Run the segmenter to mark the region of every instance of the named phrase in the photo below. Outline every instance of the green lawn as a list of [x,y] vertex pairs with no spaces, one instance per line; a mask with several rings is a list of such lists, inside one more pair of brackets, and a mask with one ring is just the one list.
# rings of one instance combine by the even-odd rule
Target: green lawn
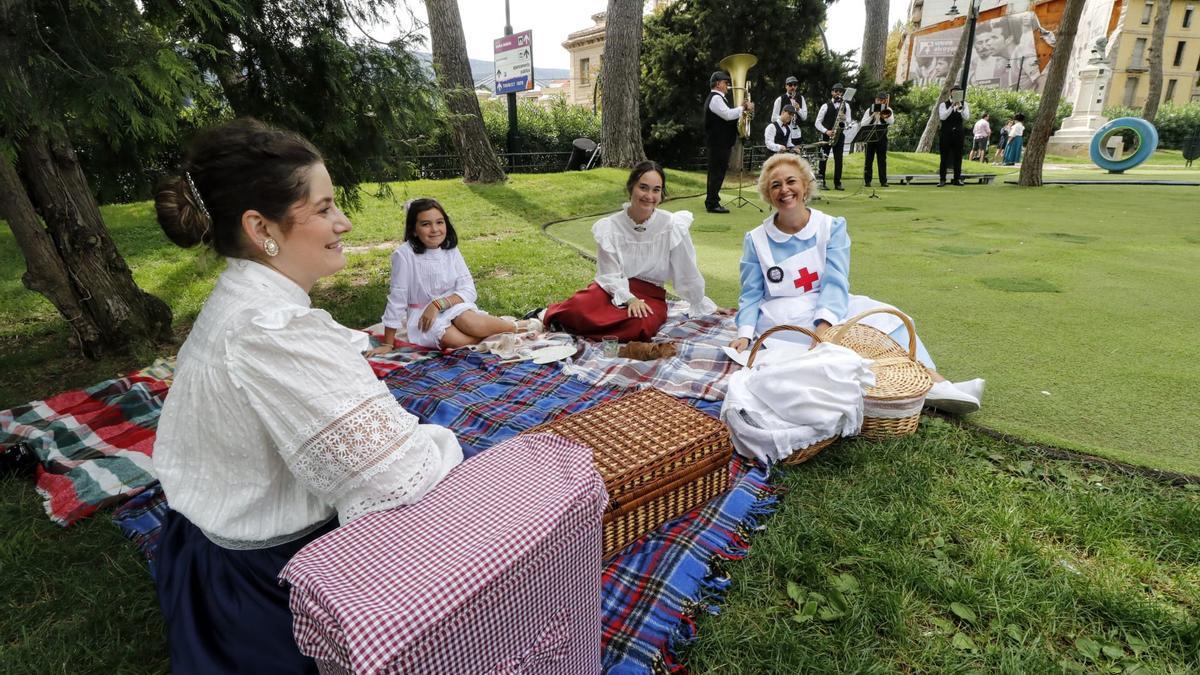
[[[780,506],[745,561],[726,566],[733,580],[721,615],[698,618],[702,638],[683,654],[695,672],[1119,672],[1195,672],[1200,659],[1200,490],[1151,481],[1117,468],[1047,454],[929,417],[916,437],[893,443],[841,442],[812,462],[782,473]],[[831,195],[820,207],[849,218],[855,245],[854,287],[913,312],[943,371],[954,377],[985,375],[991,383],[981,423],[1029,438],[1156,466],[1196,472],[1195,434],[1184,431],[1183,406],[1196,392],[1195,348],[1184,321],[1165,314],[1168,308],[1195,316],[1195,283],[1184,273],[1197,262],[1196,193],[1179,188],[893,188],[870,201],[851,179],[849,192]],[[30,482],[5,477],[0,485],[0,672],[166,672],[163,626],[145,564],[103,514],[65,530],[48,522]],[[452,180],[394,185],[394,199],[367,200],[347,240],[357,247],[348,270],[316,288],[313,301],[350,326],[376,322],[386,297],[388,244],[400,235],[400,202],[414,195],[434,195],[446,204],[479,287],[481,304],[494,312],[516,313],[566,295],[591,279],[593,265],[540,233],[542,223],[613,210],[622,200],[623,171],[600,170],[582,174],[516,176],[504,186],[468,187]],[[19,286],[23,266],[8,229],[0,229],[0,409],[140,367],[174,348],[167,346],[91,363],[69,353],[63,323],[46,302]],[[170,302],[182,338],[216,277],[217,268],[199,269],[195,254],[170,247],[155,224],[149,203],[104,208],[103,212],[140,284]],[[721,219],[699,214],[694,234],[714,299],[733,304],[740,233],[757,219],[744,210]],[[704,175],[670,172],[668,188],[678,196],[702,192]],[[936,157],[897,157],[892,172],[936,170]],[[551,229],[579,238],[593,218]]]
[[[1194,332],[1200,312],[1200,224],[1200,188],[1145,186],[1051,186],[1034,190],[999,184],[961,188],[924,186],[878,188],[874,200],[858,180],[847,180],[847,192],[828,192],[815,207],[847,218],[853,242],[851,289],[894,304],[912,314],[940,370],[953,380],[980,376],[989,380],[983,410],[970,421],[1031,440],[1164,470],[1200,475],[1200,449],[1193,421],[1200,382],[1200,343]],[[701,197],[674,201],[666,207],[696,212],[693,237],[714,301],[735,307],[743,235],[764,217],[750,206],[726,215],[705,214]],[[551,232],[587,250],[593,249],[589,217],[551,227]],[[893,173],[922,170],[903,155]],[[850,156],[845,176],[862,176],[857,156]],[[1156,167],[1125,174],[1130,178],[1164,173]],[[1085,169],[1046,174],[1088,175]],[[1199,169],[1188,172],[1189,179],[1200,181]],[[742,193],[758,202],[756,194],[746,188]]]

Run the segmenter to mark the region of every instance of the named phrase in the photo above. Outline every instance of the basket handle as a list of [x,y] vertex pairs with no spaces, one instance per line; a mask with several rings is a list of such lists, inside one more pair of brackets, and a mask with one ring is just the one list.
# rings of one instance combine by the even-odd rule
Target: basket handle
[[900,318],[907,329],[909,337],[908,354],[910,360],[916,361],[916,338],[914,325],[907,315],[895,309],[887,307],[881,307],[864,311],[831,328],[826,334],[827,341],[840,345],[841,339],[851,326],[858,323],[863,319],[871,315],[882,313],[892,314]]
[[799,326],[789,325],[779,325],[768,330],[759,336],[752,346],[751,353],[747,361],[746,367],[752,367],[758,352],[766,338],[774,333],[784,331],[794,331],[803,333],[812,338],[815,343],[819,343],[823,342],[822,338],[808,329]]

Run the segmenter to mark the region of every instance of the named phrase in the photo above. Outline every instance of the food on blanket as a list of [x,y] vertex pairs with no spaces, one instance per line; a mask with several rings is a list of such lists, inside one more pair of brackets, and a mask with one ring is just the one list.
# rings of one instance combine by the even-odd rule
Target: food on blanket
[[621,346],[618,356],[622,358],[647,361],[673,357],[677,352],[675,345],[671,343],[652,343],[635,341],[627,343]]

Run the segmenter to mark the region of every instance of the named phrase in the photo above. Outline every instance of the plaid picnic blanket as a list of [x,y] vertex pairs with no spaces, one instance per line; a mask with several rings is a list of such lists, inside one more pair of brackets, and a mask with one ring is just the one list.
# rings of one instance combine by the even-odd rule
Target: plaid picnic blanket
[[602,660],[605,673],[616,674],[687,671],[679,660],[675,649],[697,638],[694,617],[701,613],[715,613],[730,580],[719,570],[723,561],[741,560],[748,552],[750,533],[761,528],[775,508],[777,498],[768,482],[767,469],[735,454],[731,489],[724,495],[646,535],[609,560],[602,575]]
[[[32,441],[48,469],[39,469],[39,487],[45,482],[48,512],[57,523],[70,524],[107,504],[135,497],[114,511],[113,520],[150,561],[152,575],[158,534],[168,506],[150,470],[149,461],[158,414],[170,384],[171,364],[166,361],[144,371],[0,413],[0,442]],[[764,470],[738,458],[734,463],[735,481],[727,494],[647,535],[607,562],[603,575],[603,656],[606,672],[625,673],[682,670],[673,648],[695,637],[694,614],[713,610],[728,581],[713,571],[716,561],[738,559],[747,553],[747,536],[773,509],[774,499]],[[595,405],[623,393],[616,386],[598,387],[566,374],[561,365],[503,364],[493,355],[462,351],[409,360],[403,368],[387,363],[373,364],[399,401],[423,421],[446,425],[457,434],[469,456],[541,423]],[[720,401],[691,398],[683,400],[715,417]]]
[[673,303],[666,323],[655,338],[655,342],[674,342],[678,351],[675,357],[647,362],[604,357],[598,344],[580,341],[584,351],[565,366],[564,372],[584,382],[597,386],[634,387],[641,388],[654,387],[679,398],[696,398],[708,401],[723,401],[727,389],[728,377],[741,367],[726,357],[721,348],[737,337],[733,317],[712,315],[688,319],[677,310],[677,303]]
[[421,361],[393,371],[382,378],[401,405],[424,423],[439,424],[454,431],[467,458],[533,427],[561,416],[582,410],[620,395],[621,390],[613,387],[595,387],[560,373],[558,364],[538,365],[528,361],[504,364],[494,355],[459,350],[435,359]]
[[37,490],[43,498],[46,511],[52,521],[66,527],[105,506],[123,501],[156,483],[150,460],[159,412],[168,390],[174,361],[160,360],[148,368],[125,377],[105,381],[86,389],[76,390],[0,412],[0,446],[25,440],[35,449],[42,463],[37,470]]

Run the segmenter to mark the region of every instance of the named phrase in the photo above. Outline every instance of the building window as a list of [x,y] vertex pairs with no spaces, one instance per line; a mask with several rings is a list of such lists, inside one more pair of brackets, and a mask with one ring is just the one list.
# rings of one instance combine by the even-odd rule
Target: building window
[[1190,27],[1192,19],[1194,6],[1188,5],[1185,9],[1183,17],[1182,27],[1186,29]]
[[1186,45],[1186,41],[1179,41],[1177,45],[1173,62],[1173,67],[1181,67],[1184,53]]
[[590,58],[582,58],[579,62],[579,78],[581,84],[590,84]]
[[1152,18],[1154,6],[1154,2],[1146,2],[1144,6],[1141,22],[1142,25],[1149,25]]
[[1123,96],[1123,101],[1122,105],[1125,107],[1133,107],[1134,105],[1135,96],[1139,82],[1139,77],[1128,77],[1125,82],[1125,88]]
[[1134,45],[1131,63],[1131,68],[1145,68],[1144,59],[1147,42],[1147,38],[1137,38]]
[[1165,103],[1173,101],[1177,80],[1175,79],[1170,79],[1168,81],[1164,96],[1163,102]]

